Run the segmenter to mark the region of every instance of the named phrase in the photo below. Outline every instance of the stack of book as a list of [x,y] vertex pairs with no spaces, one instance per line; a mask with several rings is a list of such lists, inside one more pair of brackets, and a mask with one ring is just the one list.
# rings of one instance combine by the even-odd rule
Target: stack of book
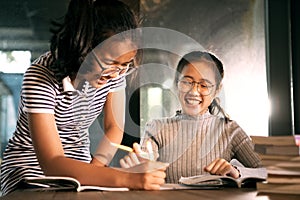
[[255,151],[260,155],[262,162],[263,166],[266,167],[268,175],[266,181],[257,183],[257,190],[260,192],[274,193],[293,194],[300,194],[300,135],[295,135],[293,136],[271,136],[267,137],[261,136],[251,136]]

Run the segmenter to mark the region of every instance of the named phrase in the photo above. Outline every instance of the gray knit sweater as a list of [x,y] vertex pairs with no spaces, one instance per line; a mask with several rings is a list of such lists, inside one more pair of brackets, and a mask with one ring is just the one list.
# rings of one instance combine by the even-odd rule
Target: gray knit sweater
[[224,119],[218,116],[212,115],[207,112],[203,115],[197,117],[193,117],[182,114],[179,114],[174,117],[153,120],[147,123],[145,129],[145,133],[141,140],[142,149],[146,147],[146,141],[151,141],[155,155],[155,158],[160,161],[171,163],[167,170],[167,174],[166,183],[178,183],[179,178],[182,176],[190,176],[204,174],[203,168],[217,158],[225,158],[229,163],[232,159],[236,159],[239,161],[246,167],[257,167],[261,166],[261,162],[258,156],[253,149],[253,145],[249,137],[235,121],[230,121],[226,124]]

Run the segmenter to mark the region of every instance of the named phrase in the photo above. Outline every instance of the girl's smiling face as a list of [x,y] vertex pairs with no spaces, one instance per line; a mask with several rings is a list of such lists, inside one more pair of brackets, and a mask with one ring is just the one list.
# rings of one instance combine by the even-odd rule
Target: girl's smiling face
[[119,70],[106,76],[103,75],[104,70],[108,71],[112,68],[122,70],[126,70],[134,61],[137,52],[135,44],[128,40],[123,40],[122,42],[118,41],[112,41],[103,44],[99,47],[93,50],[86,58],[82,65],[82,68],[77,77],[78,81],[74,83],[76,87],[81,80],[87,80],[93,88],[101,88],[106,84],[109,79],[115,78],[120,75]]
[[179,100],[182,107],[182,112],[188,115],[195,116],[203,114],[207,111],[209,106],[215,97],[218,93],[220,89],[217,89],[216,77],[214,68],[215,66],[210,63],[203,61],[193,61],[186,65],[185,65],[179,77],[179,82],[177,83],[178,93]]

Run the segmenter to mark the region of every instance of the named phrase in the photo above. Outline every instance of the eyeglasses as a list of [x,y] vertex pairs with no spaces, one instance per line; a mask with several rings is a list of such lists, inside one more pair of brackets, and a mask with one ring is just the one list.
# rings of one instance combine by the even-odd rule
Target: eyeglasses
[[102,67],[106,64],[103,64],[94,52],[92,50],[92,54],[95,58],[97,62],[102,70],[101,74],[99,76],[100,78],[103,77],[107,80],[112,78],[111,76],[115,74],[119,76],[126,76],[134,72],[134,71],[138,68],[134,67],[134,62],[132,59],[130,62],[119,65],[121,66],[111,65],[106,65],[108,67]]
[[101,73],[100,77],[105,77],[109,78],[111,75],[116,74],[119,76],[126,76],[132,73],[136,70],[136,67],[133,67],[133,61],[129,62],[131,63],[127,63],[124,67],[114,66],[112,66],[107,68],[103,68],[101,64],[100,66],[103,71]]
[[188,92],[193,89],[195,85],[197,85],[197,89],[200,94],[204,96],[210,95],[212,88],[216,85],[209,84],[205,81],[196,82],[196,81],[189,80],[184,78],[178,81],[178,89],[183,92]]

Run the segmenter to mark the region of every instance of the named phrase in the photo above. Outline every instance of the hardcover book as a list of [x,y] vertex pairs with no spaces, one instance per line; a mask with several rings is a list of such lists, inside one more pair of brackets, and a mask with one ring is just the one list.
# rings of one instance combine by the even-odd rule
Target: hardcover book
[[254,144],[265,145],[270,145],[287,146],[299,146],[300,144],[300,135],[294,135],[292,136],[250,136]]

